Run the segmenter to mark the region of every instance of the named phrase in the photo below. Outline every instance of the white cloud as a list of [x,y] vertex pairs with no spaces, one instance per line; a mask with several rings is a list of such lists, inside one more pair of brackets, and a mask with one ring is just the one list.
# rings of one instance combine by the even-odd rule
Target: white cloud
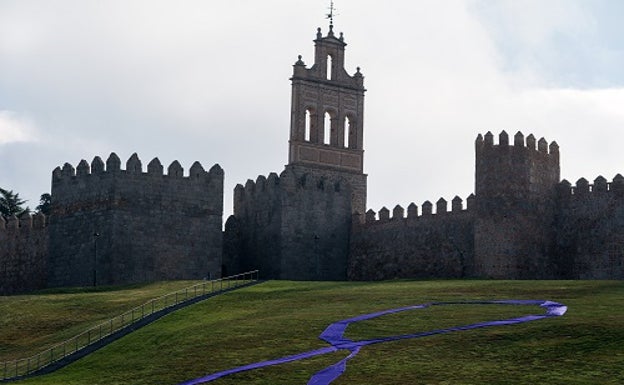
[[18,114],[12,111],[4,110],[0,110],[0,145],[17,142],[31,142],[36,140],[36,131],[35,126],[31,120],[27,118],[19,116]]

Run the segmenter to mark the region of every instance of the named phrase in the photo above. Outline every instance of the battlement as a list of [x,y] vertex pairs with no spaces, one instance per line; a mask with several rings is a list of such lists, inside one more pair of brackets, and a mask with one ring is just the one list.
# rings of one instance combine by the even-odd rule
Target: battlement
[[488,131],[484,136],[478,135],[475,143],[476,161],[475,184],[475,193],[479,199],[479,207],[489,206],[493,210],[496,206],[523,205],[527,200],[541,201],[551,196],[560,180],[559,145],[554,141],[549,144],[543,137],[537,140],[532,134],[525,138],[521,131],[515,134],[512,145],[508,134],[504,130],[498,136],[498,145],[494,141],[494,135]]
[[[455,215],[472,211],[475,205],[475,197],[472,193],[466,200],[466,205],[465,209],[463,201],[459,196],[455,196],[451,202],[451,211],[448,210],[448,201],[441,197],[435,204],[435,214],[433,210],[434,205],[430,201],[426,201],[422,204],[420,215],[418,206],[413,202],[408,205],[407,210],[407,216],[405,216],[405,209],[400,205],[396,205],[392,211],[392,216],[390,216],[390,210],[383,206],[378,213],[371,209],[366,212],[364,223],[369,225],[401,220],[421,220],[436,217],[442,217],[446,215]],[[357,213],[353,216],[357,218],[361,215]]]
[[217,163],[207,172],[199,162],[195,161],[189,170],[188,175],[184,176],[184,170],[177,160],[173,161],[169,166],[166,174],[163,173],[164,169],[159,159],[155,158],[149,162],[146,172],[143,172],[142,163],[137,154],[135,153],[127,160],[125,170],[121,168],[121,159],[113,152],[109,156],[105,164],[99,156],[95,156],[90,165],[85,159],[81,160],[75,168],[69,163],[65,163],[62,167],[57,167],[53,170],[52,185],[63,183],[67,181],[96,176],[106,177],[112,175],[159,177],[163,177],[173,179],[198,180],[209,180],[215,178],[222,179],[224,171]]
[[263,175],[258,176],[255,181],[248,179],[244,186],[241,184],[236,184],[234,191],[234,201],[240,201],[246,198],[269,191],[274,191],[280,184],[280,177],[275,173],[273,172],[269,174],[268,178]]
[[41,213],[35,214],[25,214],[18,217],[14,215],[7,218],[0,216],[0,231],[7,231],[16,232],[27,231],[46,228],[48,225],[48,219],[45,215]]
[[579,200],[595,197],[601,197],[607,194],[618,197],[624,197],[624,178],[621,174],[617,174],[610,183],[602,176],[597,176],[591,185],[586,178],[581,178],[577,181],[575,186],[572,186],[570,182],[564,179],[558,184],[558,192],[561,199],[568,200],[572,199]]
[[489,131],[484,135],[479,134],[476,139],[475,145],[478,152],[483,149],[492,148],[498,148],[502,149],[510,147],[517,149],[525,148],[528,150],[546,155],[550,155],[559,158],[559,146],[554,140],[549,144],[543,137],[536,141],[536,139],[533,134],[531,134],[525,138],[523,133],[519,131],[514,135],[513,141],[513,145],[510,145],[509,136],[506,131],[503,130],[499,135],[498,140],[498,144],[494,144],[494,135]]
[[[235,201],[240,201],[245,199],[258,197],[259,195],[276,191],[285,178],[283,174],[279,176],[275,173],[270,173],[268,178],[262,175],[258,176],[255,181],[248,179],[244,185],[238,183],[234,190]],[[346,182],[341,178],[313,175],[315,174],[307,173],[297,178],[294,182],[297,189],[314,191],[339,192],[344,187]]]

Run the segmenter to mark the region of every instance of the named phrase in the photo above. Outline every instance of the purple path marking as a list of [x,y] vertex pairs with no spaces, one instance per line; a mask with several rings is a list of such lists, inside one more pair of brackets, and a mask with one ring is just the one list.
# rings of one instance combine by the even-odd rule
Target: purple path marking
[[[553,317],[562,316],[567,310],[567,306],[559,303],[546,300],[495,300],[487,301],[434,302],[392,309],[363,315],[335,322],[327,327],[318,337],[332,345],[327,347],[271,360],[258,362],[216,373],[184,382],[178,385],[193,385],[207,383],[222,377],[241,372],[285,363],[343,350],[347,350],[351,353],[345,358],[334,364],[323,369],[312,376],[306,385],[328,385],[344,373],[348,361],[357,355],[361,347],[373,344],[428,336],[487,327],[518,324]],[[375,318],[380,316],[412,310],[423,309],[431,306],[462,305],[466,304],[497,305],[526,305],[539,306],[545,309],[545,313],[538,315],[528,315],[502,320],[487,321],[466,325],[411,334],[398,335],[368,340],[354,341],[344,337],[347,327],[352,323]]]

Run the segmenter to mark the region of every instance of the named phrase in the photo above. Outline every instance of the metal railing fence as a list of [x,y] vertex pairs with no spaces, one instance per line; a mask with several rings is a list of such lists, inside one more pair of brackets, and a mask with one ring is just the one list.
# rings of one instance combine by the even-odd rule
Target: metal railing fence
[[31,357],[0,363],[1,380],[8,380],[22,377],[32,374],[113,334],[145,318],[165,309],[181,304],[205,295],[215,294],[249,284],[258,280],[258,270],[252,271],[204,282],[170,293],[149,301],[122,314],[97,325],[76,336],[57,344],[46,350]]

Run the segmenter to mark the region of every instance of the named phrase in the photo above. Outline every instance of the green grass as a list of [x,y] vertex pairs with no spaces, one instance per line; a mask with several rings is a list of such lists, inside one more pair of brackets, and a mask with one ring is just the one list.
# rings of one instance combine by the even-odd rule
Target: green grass
[[171,281],[139,285],[110,287],[49,289],[30,295],[0,296],[0,362],[29,357],[78,334],[99,323],[107,320],[144,303],[151,299],[191,285],[197,281]]
[[[327,346],[317,338],[327,325],[337,320],[375,311],[431,301],[493,299],[549,299],[569,305],[565,316],[518,325],[490,328],[368,346],[348,364],[346,373],[332,384],[384,385],[397,384],[532,384],[624,384],[624,283],[619,281],[392,281],[376,283],[272,281],[218,296],[170,315],[53,374],[18,382],[18,384],[74,385],[83,384],[174,384],[221,370]],[[533,313],[542,313],[541,309],[528,306],[458,305],[411,311],[354,324],[346,332],[350,338],[357,339],[429,330],[436,328]],[[344,351],[333,354],[234,375],[214,382],[218,385],[248,384],[261,385],[304,385],[313,373],[347,355]]]

